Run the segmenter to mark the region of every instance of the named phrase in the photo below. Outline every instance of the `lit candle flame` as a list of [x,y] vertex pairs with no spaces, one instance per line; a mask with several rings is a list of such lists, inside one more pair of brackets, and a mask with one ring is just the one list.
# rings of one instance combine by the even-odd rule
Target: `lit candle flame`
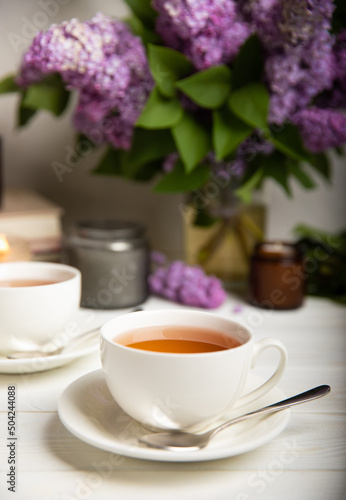
[[9,253],[10,251],[10,246],[6,237],[4,234],[0,234],[0,255],[5,255]]

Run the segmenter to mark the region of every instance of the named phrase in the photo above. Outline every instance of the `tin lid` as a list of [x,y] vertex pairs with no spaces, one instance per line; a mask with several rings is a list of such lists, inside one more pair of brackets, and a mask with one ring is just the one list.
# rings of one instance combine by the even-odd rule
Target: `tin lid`
[[124,241],[138,238],[144,235],[145,231],[145,227],[142,224],[134,222],[124,221],[113,219],[92,219],[77,222],[74,227],[75,231],[75,234],[82,238],[97,240],[109,241],[120,240]]

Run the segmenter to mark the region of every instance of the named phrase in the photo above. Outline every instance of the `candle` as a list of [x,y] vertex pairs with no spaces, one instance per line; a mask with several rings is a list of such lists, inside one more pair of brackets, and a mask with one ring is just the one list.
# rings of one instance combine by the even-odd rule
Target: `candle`
[[27,261],[31,260],[31,254],[30,247],[28,242],[18,237],[0,234],[0,263],[8,262],[21,261]]
[[2,161],[2,139],[0,135],[0,210],[2,206],[3,196],[3,180]]
[[1,234],[0,235],[0,255],[3,256],[10,252],[10,247],[7,239],[5,235]]
[[301,306],[304,298],[305,282],[305,274],[303,268],[303,255],[297,245],[285,242],[275,241],[259,243],[256,247],[251,259],[250,276],[250,302],[259,307],[275,309],[293,309]]

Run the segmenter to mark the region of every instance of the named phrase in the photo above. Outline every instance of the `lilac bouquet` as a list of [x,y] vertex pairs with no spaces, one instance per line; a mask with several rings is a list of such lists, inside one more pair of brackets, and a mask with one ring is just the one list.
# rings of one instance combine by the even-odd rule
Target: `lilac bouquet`
[[227,176],[231,190],[240,198],[248,200],[253,190],[261,186],[265,177],[272,177],[290,194],[289,180],[293,178],[307,189],[315,187],[309,169],[313,169],[327,179],[331,174],[325,152],[330,148],[340,149],[346,141],[346,39],[345,8],[340,0],[167,0],[126,0],[134,15],[122,22],[100,13],[84,23],[73,19],[38,33],[23,58],[18,75],[5,78],[0,84],[0,92],[18,91],[20,95],[19,125],[26,125],[41,108],[59,115],[66,109],[70,92],[78,93],[78,102],[72,114],[79,141],[106,148],[96,173],[120,175],[133,180],[146,180],[159,177],[154,190],[163,192],[192,191],[205,185],[211,175]]

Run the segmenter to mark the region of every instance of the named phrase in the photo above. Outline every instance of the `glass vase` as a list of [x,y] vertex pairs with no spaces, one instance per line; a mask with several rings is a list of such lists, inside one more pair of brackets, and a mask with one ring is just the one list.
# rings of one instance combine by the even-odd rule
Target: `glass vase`
[[264,204],[260,202],[254,202],[250,204],[233,203],[228,207],[224,202],[220,208],[211,207],[209,213],[216,215],[215,222],[210,225],[202,226],[195,223],[198,218],[199,209],[190,201],[185,205],[183,215],[184,257],[186,262],[191,265],[201,265],[206,273],[215,275],[221,279],[225,287],[230,289],[244,287],[248,282],[250,266],[250,258],[255,245],[263,239],[265,231],[266,209]]

